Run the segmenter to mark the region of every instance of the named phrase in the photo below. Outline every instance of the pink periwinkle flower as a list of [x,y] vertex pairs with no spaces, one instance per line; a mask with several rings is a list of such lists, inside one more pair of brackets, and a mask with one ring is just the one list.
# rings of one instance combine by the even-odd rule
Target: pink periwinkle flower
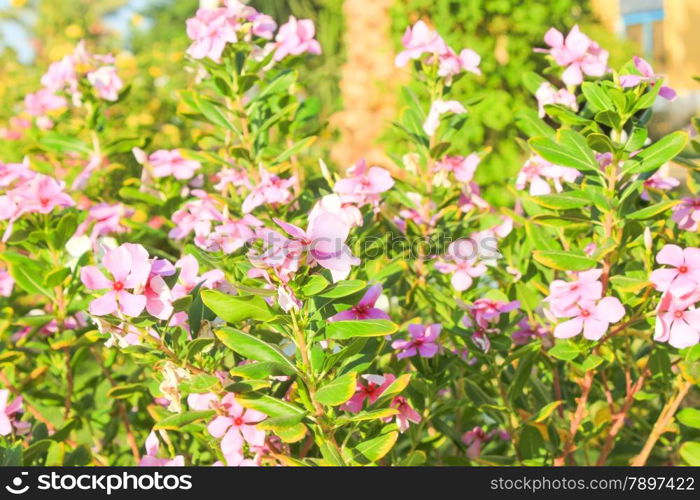
[[351,267],[360,264],[359,259],[352,254],[350,249],[345,242],[348,236],[350,228],[343,220],[333,214],[321,212],[310,220],[306,231],[292,224],[276,219],[275,222],[291,236],[296,245],[291,245],[290,251],[297,252],[301,249],[307,251],[307,261],[311,264],[315,263],[331,271],[334,279],[341,279],[349,273]]
[[327,319],[330,321],[359,320],[372,319],[390,319],[389,315],[380,309],[376,308],[375,304],[382,292],[382,284],[377,284],[370,287],[357,305],[348,310],[340,312]]
[[515,346],[524,345],[534,340],[545,338],[548,334],[548,330],[543,326],[538,324],[534,326],[532,324],[527,318],[523,318],[518,324],[519,329],[512,333],[511,338]]
[[[447,47],[443,39],[439,36],[437,32],[431,29],[422,21],[418,21],[411,27],[407,27],[401,41],[404,48],[395,58],[395,65],[398,67],[403,67],[411,60],[420,58],[425,54],[441,54],[446,52]],[[473,60],[468,61],[473,68]]]
[[671,293],[664,293],[657,309],[657,314],[654,339],[660,342],[667,342],[672,346],[680,349],[692,346],[700,342],[700,310],[695,308],[695,304],[700,298],[700,294],[696,291],[680,299]]
[[0,392],[0,436],[6,436],[12,433],[14,428],[17,433],[21,434],[26,433],[29,429],[29,422],[17,422],[17,414],[22,412],[22,402],[23,400],[21,396],[16,397],[12,402],[8,404],[9,394],[8,390],[2,389]]
[[566,89],[557,89],[548,82],[543,82],[536,91],[535,96],[538,102],[539,117],[544,117],[546,113],[544,106],[550,104],[558,104],[569,108],[575,111],[579,110],[575,95],[570,92]]
[[581,301],[594,301],[602,298],[603,283],[599,280],[602,274],[602,270],[596,269],[580,272],[573,274],[574,280],[570,281],[558,280],[554,280],[550,285],[550,294],[545,300],[550,305],[550,310],[555,317],[567,317],[576,304]]
[[598,301],[592,300],[584,300],[576,303],[575,307],[568,310],[566,316],[572,318],[556,326],[554,333],[554,337],[559,338],[569,338],[578,335],[583,331],[583,336],[589,340],[599,340],[606,332],[611,324],[620,321],[625,314],[625,309],[621,302],[616,297],[604,297]]
[[191,255],[186,255],[175,263],[175,267],[180,269],[177,282],[172,289],[173,298],[178,299],[188,294],[201,283],[203,288],[218,288],[224,285],[226,280],[225,275],[221,270],[216,269],[206,272],[200,276],[199,273],[199,264],[195,257]]
[[4,269],[0,269],[0,296],[9,297],[12,293],[14,286],[14,280],[10,274]]
[[199,247],[209,251],[221,251],[227,254],[232,254],[256,238],[255,228],[262,225],[261,221],[247,213],[241,220],[230,220],[222,224],[215,227],[214,231],[205,236],[197,236],[194,241]]
[[668,291],[676,297],[683,297],[700,289],[700,248],[690,247],[684,249],[676,245],[668,244],[661,249],[656,256],[656,262],[672,267],[654,270],[649,278],[657,290],[664,292]]
[[237,20],[229,15],[229,11],[225,8],[209,9],[199,8],[196,13],[195,17],[186,20],[186,29],[188,37],[193,41],[187,50],[187,54],[195,59],[201,59],[208,58],[218,63],[227,44],[238,42],[238,37],[236,32]]
[[469,308],[469,315],[464,316],[462,322],[466,328],[470,328],[475,326],[479,329],[485,329],[493,324],[498,322],[501,316],[519,308],[521,303],[516,300],[507,302],[485,298],[475,300]]
[[[91,290],[107,290],[105,294],[90,303],[89,310],[92,315],[97,316],[122,313],[127,316],[138,316],[146,306],[147,299],[141,292],[147,281],[151,268],[147,252],[143,246],[135,244],[126,243],[106,253],[102,261],[103,266],[110,272],[112,278],[107,278],[97,266],[86,266],[81,269],[81,280],[86,287]],[[133,292],[128,292],[129,288]]]
[[234,168],[225,168],[217,172],[216,176],[218,183],[214,185],[215,189],[221,192],[225,191],[229,185],[233,186],[240,195],[241,188],[251,189],[250,181],[245,170]]
[[194,176],[195,172],[201,168],[201,164],[195,160],[188,160],[183,157],[179,150],[158,150],[147,156],[142,150],[134,147],[134,154],[139,163],[150,166],[153,177],[158,178],[168,177],[172,176],[179,180],[185,180],[190,179]]
[[261,167],[259,170],[260,180],[243,202],[242,209],[243,213],[249,213],[257,207],[266,203],[275,206],[288,203],[293,199],[293,194],[289,189],[294,186],[296,179],[294,176],[287,179],[283,179],[269,172]]
[[363,217],[358,205],[366,201],[376,204],[378,200],[378,195],[341,195],[334,193],[321,197],[314,206],[309,214],[309,218],[313,218],[319,215],[323,212],[332,214],[338,217],[347,225],[351,227],[359,227],[363,225]]
[[[620,75],[620,84],[623,88],[634,87],[643,82],[647,82],[653,85],[661,78],[654,73],[652,66],[646,61],[640,57],[636,56],[633,58],[635,67],[639,71],[640,75],[628,74],[630,75]],[[667,86],[662,86],[659,90],[659,96],[672,102],[676,97],[676,91]]]
[[489,437],[485,431],[480,426],[476,426],[471,430],[465,433],[462,437],[462,441],[467,447],[467,456],[471,459],[478,458],[481,454],[482,447],[489,439]]
[[548,181],[552,181],[557,192],[563,191],[562,182],[573,182],[580,176],[580,172],[573,168],[554,165],[538,155],[532,155],[525,163],[520,171],[516,180],[516,189],[524,190],[529,183],[529,193],[534,196],[552,193],[552,189]]
[[478,251],[474,242],[467,239],[461,239],[451,243],[448,247],[447,252],[443,260],[436,262],[435,267],[438,271],[444,274],[451,274],[451,283],[454,289],[461,292],[468,289],[473,284],[473,278],[476,278],[486,273],[487,269],[485,264],[478,260]]
[[129,231],[129,228],[122,223],[121,220],[133,214],[134,210],[120,203],[111,204],[105,203],[100,203],[92,206],[88,210],[88,216],[78,228],[76,232],[76,236],[80,236],[86,233],[91,224],[90,238],[95,246],[98,238],[110,234],[121,234]]
[[176,466],[180,467],[184,466],[184,458],[182,455],[178,455],[171,459],[163,458],[158,458],[157,456],[159,449],[159,441],[155,432],[151,431],[145,442],[146,454],[141,459],[138,465],[147,467]]
[[677,223],[679,228],[690,231],[697,231],[699,226],[700,218],[700,197],[693,198],[687,197],[682,199],[681,203],[673,207],[672,220]]
[[477,153],[473,153],[467,156],[445,156],[440,161],[435,163],[435,171],[444,171],[451,172],[459,182],[469,183],[472,180],[475,172],[482,158]]
[[603,76],[608,70],[607,64],[609,53],[580,31],[578,25],[575,25],[566,37],[554,27],[547,31],[544,38],[545,43],[550,46],[550,49],[534,49],[540,52],[549,52],[557,64],[566,68],[562,76],[564,83],[568,85],[578,85],[582,83],[584,75],[595,77]]
[[650,201],[650,191],[669,191],[681,185],[679,180],[673,177],[667,177],[658,172],[656,173],[644,181],[644,189],[640,196],[643,200]]
[[36,117],[43,117],[52,111],[67,107],[67,102],[65,98],[54,94],[51,90],[43,88],[34,93],[28,94],[25,96],[24,103],[26,112],[30,115]]
[[103,66],[87,74],[87,78],[96,91],[99,97],[105,100],[114,102],[118,100],[120,90],[123,88],[123,83],[118,74],[114,66]]
[[410,340],[397,340],[392,343],[392,347],[398,351],[397,358],[402,359],[418,355],[425,358],[432,358],[439,352],[439,345],[437,342],[441,329],[441,325],[437,323],[429,325],[415,324],[408,325],[408,331],[410,336]]
[[175,227],[169,232],[169,237],[178,240],[186,238],[190,233],[194,232],[196,236],[201,236],[206,237],[212,231],[212,222],[223,222],[227,220],[219,208],[219,204],[207,193],[199,190],[193,190],[192,193],[197,199],[186,202],[182,208],[178,210],[173,214],[172,219]]
[[376,196],[383,192],[387,191],[393,187],[394,181],[390,174],[386,169],[376,166],[368,167],[364,159],[361,159],[352,167],[347,172],[349,177],[339,180],[334,186],[334,191],[342,196],[355,199],[359,205],[371,202],[376,201]]
[[464,49],[458,54],[448,46],[445,51],[439,55],[439,64],[438,75],[449,79],[465,71],[481,75],[481,71],[479,65],[481,61],[481,57],[474,51],[470,49]]
[[459,114],[465,114],[467,111],[460,102],[453,100],[448,101],[440,100],[436,100],[432,102],[430,110],[423,125],[423,130],[428,136],[432,136],[436,131],[440,123],[441,116],[448,113]]
[[366,374],[360,376],[357,381],[355,394],[345,403],[340,408],[355,414],[362,411],[365,400],[367,400],[369,406],[376,401],[381,395],[397,378],[391,374],[383,375]]
[[[405,397],[401,396],[397,396],[392,399],[389,407],[397,409],[399,413],[395,416],[397,424],[401,433],[405,432],[409,427],[411,422],[415,424],[420,423],[422,419],[420,414],[413,408]],[[387,417],[385,421],[390,421],[393,417]]]
[[257,428],[257,424],[267,418],[264,414],[256,410],[246,409],[237,402],[233,393],[228,393],[220,400],[219,409],[222,414],[217,415],[207,426],[209,433],[216,438],[221,438],[221,450],[224,456],[242,455],[244,442],[254,446],[263,446],[265,439],[265,432]]
[[321,54],[322,50],[318,41],[314,39],[315,33],[315,27],[313,21],[309,19],[305,19],[297,20],[294,16],[290,16],[288,22],[280,26],[279,30],[275,39],[275,49],[274,60],[279,61],[290,55],[299,55],[304,53],[308,53],[317,55]]

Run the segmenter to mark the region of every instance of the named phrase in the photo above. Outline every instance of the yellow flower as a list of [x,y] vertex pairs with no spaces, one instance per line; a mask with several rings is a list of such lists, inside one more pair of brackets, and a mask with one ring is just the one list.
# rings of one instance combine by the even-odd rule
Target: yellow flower
[[27,2],[27,0],[11,0],[11,6],[19,8],[19,7],[23,7]]
[[65,32],[67,37],[72,39],[76,39],[80,38],[84,36],[84,30],[78,25],[74,23],[66,27]]

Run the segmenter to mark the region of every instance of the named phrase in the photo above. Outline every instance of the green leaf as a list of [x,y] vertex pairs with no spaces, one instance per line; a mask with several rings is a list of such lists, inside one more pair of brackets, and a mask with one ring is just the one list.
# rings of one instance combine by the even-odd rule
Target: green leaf
[[367,421],[369,420],[382,419],[393,416],[398,414],[398,409],[394,408],[384,408],[379,410],[367,411],[362,411],[347,418],[347,421],[352,422]]
[[204,411],[189,411],[169,416],[155,424],[154,429],[157,430],[161,429],[178,431],[179,430],[187,425],[197,421],[210,418],[215,414],[215,410],[208,410]]
[[584,97],[594,113],[602,111],[613,109],[613,102],[602,87],[599,84],[591,82],[584,82],[581,87]]
[[275,431],[278,429],[286,427],[292,427],[302,422],[302,421],[306,415],[305,411],[304,413],[301,413],[283,417],[279,417],[269,418],[257,424],[258,429]]
[[679,452],[681,456],[686,463],[691,466],[700,466],[700,442],[685,442],[680,448]]
[[584,371],[588,371],[594,369],[601,364],[604,360],[603,358],[595,354],[591,354],[582,362],[581,367]]
[[379,406],[384,402],[403,392],[408,385],[411,379],[411,373],[404,373],[394,380],[382,393],[379,398],[375,401],[375,405]]
[[700,429],[700,410],[693,408],[688,407],[680,411],[676,416],[677,420],[683,424],[689,427]]
[[590,206],[591,202],[590,198],[586,193],[579,191],[569,191],[563,193],[542,195],[529,197],[528,199],[537,204],[544,207],[557,210],[566,210]]
[[373,320],[363,320],[341,321],[334,322],[326,324],[326,332],[327,338],[334,339],[348,339],[358,337],[371,337],[389,335],[397,331],[399,326],[388,320]]
[[91,148],[83,141],[73,136],[69,136],[51,131],[47,131],[42,134],[40,141],[40,146],[47,150],[59,152],[79,152],[87,154],[91,154]]
[[640,152],[635,158],[642,160],[638,163],[632,165],[634,166],[623,173],[629,174],[649,172],[656,169],[675,158],[685,147],[688,141],[688,134],[684,131],[677,131],[667,135]]
[[536,250],[533,254],[534,259],[538,262],[553,269],[568,271],[582,271],[590,269],[596,266],[599,262],[584,255],[571,252],[542,250]]
[[126,200],[139,201],[152,206],[163,206],[164,200],[151,194],[142,191],[137,188],[133,187],[126,186],[121,188],[118,193],[121,199]]
[[603,153],[609,152],[614,153],[616,148],[609,137],[603,134],[597,133],[590,133],[586,138],[588,145],[594,150]]
[[299,152],[304,149],[310,147],[317,137],[311,136],[298,141],[289,148],[274,159],[271,163],[271,165],[275,165],[286,161]]
[[219,380],[216,376],[204,373],[202,373],[195,376],[190,380],[188,382],[189,388],[191,392],[200,393],[208,392],[219,384]]
[[538,411],[536,415],[533,420],[535,423],[539,423],[545,421],[554,411],[556,409],[564,402],[559,400],[550,403],[546,405]]
[[7,251],[0,254],[0,258],[8,263],[11,275],[14,279],[17,285],[30,294],[40,294],[54,300],[54,292],[44,284],[44,279],[49,273],[45,266],[38,261],[17,253]]
[[355,293],[366,288],[366,282],[359,280],[344,280],[337,282],[332,288],[317,296],[325,298],[341,298]]
[[529,137],[552,137],[555,135],[555,131],[540,118],[536,112],[530,109],[522,109],[515,113],[515,122],[517,127],[525,134]]
[[244,296],[232,296],[216,290],[201,290],[201,296],[203,303],[219,317],[229,323],[239,323],[248,319],[254,319],[258,321],[267,321],[273,317],[268,305],[262,297],[256,295]]
[[680,200],[667,200],[641,209],[625,215],[625,219],[632,220],[644,220],[649,219],[668,210],[682,201]]
[[230,370],[230,375],[241,377],[248,379],[265,379],[272,376],[291,375],[295,373],[289,367],[289,366],[278,363],[270,362],[258,362],[237,366]]
[[[359,444],[353,449],[343,449],[343,454],[346,459],[363,464],[374,463],[384,457],[393,447],[398,437],[398,431],[394,431],[384,432],[377,437],[363,442]],[[389,426],[388,428],[394,428]]]
[[107,396],[111,398],[118,399],[123,399],[128,398],[135,394],[143,393],[147,391],[147,388],[143,384],[137,383],[130,384],[126,384],[118,385],[113,387],[107,392]]
[[337,378],[319,388],[316,394],[316,398],[319,403],[328,406],[337,406],[343,404],[351,398],[355,392],[356,386],[356,373],[351,372]]
[[541,137],[530,139],[529,143],[534,150],[546,160],[557,165],[575,168],[584,172],[594,173],[600,176],[599,166],[595,159],[595,155],[581,135],[570,130],[564,129],[559,132],[559,143],[549,138]]
[[571,361],[575,359],[580,353],[579,349],[569,341],[565,341],[563,342],[559,342],[548,351],[548,354],[558,359],[566,361]]
[[296,369],[292,363],[279,348],[268,343],[250,334],[229,327],[225,327],[214,331],[217,338],[230,349],[247,358],[252,360],[275,363],[292,373],[296,373]]
[[293,404],[273,397],[254,392],[237,395],[236,399],[242,406],[259,411],[271,417],[290,417],[301,414],[307,414],[304,410]]
[[304,286],[300,289],[305,296],[312,296],[316,295],[322,291],[327,287],[329,283],[321,274],[316,274],[311,276]]
[[624,149],[628,152],[632,152],[642,148],[648,136],[648,132],[646,128],[640,127],[635,127],[629,137],[625,145]]

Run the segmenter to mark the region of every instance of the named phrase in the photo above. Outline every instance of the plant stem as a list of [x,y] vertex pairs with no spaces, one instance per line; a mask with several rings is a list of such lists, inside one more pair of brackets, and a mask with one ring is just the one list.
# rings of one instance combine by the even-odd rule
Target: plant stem
[[581,383],[582,392],[572,419],[569,431],[569,435],[566,440],[563,449],[562,455],[556,458],[554,461],[554,466],[563,466],[570,453],[574,451],[575,447],[575,435],[585,414],[585,409],[592,385],[594,374],[593,370],[588,370],[585,374],[582,384]]
[[692,383],[684,379],[682,374],[678,375],[681,382],[678,391],[674,397],[669,400],[662,410],[641,452],[631,461],[630,465],[635,466],[644,466],[656,442],[665,431],[671,419],[676,412],[680,404],[687,394],[692,385]]

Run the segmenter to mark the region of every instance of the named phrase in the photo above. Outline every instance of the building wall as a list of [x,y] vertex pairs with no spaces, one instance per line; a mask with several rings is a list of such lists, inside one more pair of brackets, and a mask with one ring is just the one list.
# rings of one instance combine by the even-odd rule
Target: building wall
[[693,76],[700,76],[700,0],[664,0],[665,22],[664,37],[666,65],[664,70],[667,76],[669,84],[681,92],[700,91],[700,83],[693,80]]

